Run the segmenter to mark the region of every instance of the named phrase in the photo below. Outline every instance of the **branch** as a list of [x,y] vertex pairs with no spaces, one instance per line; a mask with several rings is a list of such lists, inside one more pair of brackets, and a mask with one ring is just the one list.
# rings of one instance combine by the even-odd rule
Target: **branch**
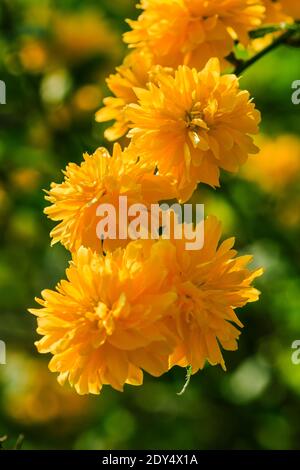
[[279,46],[285,44],[287,44],[289,40],[298,30],[298,28],[296,29],[292,29],[287,31],[279,37],[276,39],[268,46],[257,54],[247,61],[241,63],[236,67],[235,72],[236,75],[241,75],[245,70],[251,66],[270,52],[275,49]]
[[299,26],[298,22],[295,22],[295,23],[288,24],[290,23],[271,24],[267,26],[250,31],[249,35],[251,39],[254,39],[261,38],[267,35],[272,33],[281,32],[289,30],[296,32],[299,31]]

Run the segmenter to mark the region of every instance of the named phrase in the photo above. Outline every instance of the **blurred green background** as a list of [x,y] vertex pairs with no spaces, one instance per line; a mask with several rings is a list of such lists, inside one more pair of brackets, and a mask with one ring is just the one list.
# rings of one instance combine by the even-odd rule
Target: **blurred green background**
[[0,79],[6,81],[7,105],[0,105],[0,337],[7,344],[7,365],[0,365],[0,435],[8,435],[7,447],[12,447],[20,433],[25,434],[24,449],[300,449],[300,367],[291,363],[292,342],[300,338],[299,234],[300,208],[300,142],[297,137],[300,127],[300,107],[291,103],[291,83],[300,77],[300,49],[281,47],[244,73],[240,86],[249,89],[262,113],[262,153],[236,176],[223,175],[221,191],[200,188],[194,199],[206,203],[206,213],[215,213],[223,222],[224,236],[236,235],[238,250],[255,254],[255,264],[265,266],[266,272],[256,285],[262,292],[261,300],[238,313],[245,326],[238,352],[225,354],[228,372],[210,367],[193,377],[185,395],[177,396],[185,381],[185,370],[176,368],[159,380],[146,376],[144,387],[126,387],[123,395],[106,386],[100,397],[80,397],[68,389],[57,385],[55,376],[47,370],[47,358],[38,355],[33,344],[37,338],[34,319],[26,311],[43,288],[52,288],[63,275],[70,255],[60,246],[49,247],[49,232],[53,225],[42,213],[45,204],[42,189],[49,187],[51,181],[62,181],[61,171],[69,161],[80,162],[82,154],[104,144],[103,126],[94,122],[94,114],[106,94],[105,77],[121,62],[125,50],[120,37],[126,29],[125,18],[137,16],[133,0],[59,0],[0,0]]

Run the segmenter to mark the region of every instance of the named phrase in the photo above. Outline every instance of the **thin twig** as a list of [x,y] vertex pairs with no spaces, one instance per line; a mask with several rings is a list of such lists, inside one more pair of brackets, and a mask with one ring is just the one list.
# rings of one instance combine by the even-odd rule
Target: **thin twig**
[[296,23],[289,23],[271,24],[267,26],[250,31],[249,35],[251,39],[254,39],[261,38],[269,34],[279,32],[283,32],[289,30],[296,31],[294,32],[299,31],[299,26],[298,22],[294,22]]
[[279,46],[284,44],[298,31],[294,29],[287,31],[279,37],[272,42],[272,43],[246,62],[241,63],[236,67],[235,72],[236,75],[240,75],[247,69],[251,66],[270,52]]
[[180,396],[184,394],[190,382],[192,374],[192,368],[193,367],[189,366],[187,367],[187,371],[185,383],[182,389],[177,395]]

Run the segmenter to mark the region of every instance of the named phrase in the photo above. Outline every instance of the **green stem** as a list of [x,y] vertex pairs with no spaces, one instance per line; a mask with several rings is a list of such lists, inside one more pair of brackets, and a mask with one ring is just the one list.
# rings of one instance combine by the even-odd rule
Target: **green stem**
[[287,43],[290,38],[298,31],[294,29],[293,29],[286,31],[286,32],[276,39],[268,46],[257,54],[247,61],[241,63],[236,67],[235,72],[236,75],[240,75],[247,69],[270,52],[275,49],[279,46],[284,44]]
[[184,394],[190,382],[192,374],[192,368],[193,367],[189,366],[187,367],[187,371],[185,383],[182,389],[177,395],[180,396]]
[[293,23],[289,23],[271,24],[254,30],[250,31],[249,35],[251,39],[255,39],[264,37],[268,34],[279,32],[284,32],[288,30],[293,30],[291,31],[299,32],[299,24],[300,23],[297,22]]

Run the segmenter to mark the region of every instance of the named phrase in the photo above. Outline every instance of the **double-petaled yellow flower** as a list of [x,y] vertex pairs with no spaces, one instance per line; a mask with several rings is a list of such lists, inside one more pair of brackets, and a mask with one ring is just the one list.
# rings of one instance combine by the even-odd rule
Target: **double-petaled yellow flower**
[[92,155],[85,154],[83,162],[79,165],[73,163],[69,163],[64,173],[65,177],[62,183],[51,183],[51,189],[47,193],[46,200],[52,203],[44,211],[51,220],[60,222],[51,232],[52,244],[60,242],[71,251],[76,250],[82,245],[99,252],[115,248],[127,241],[117,239],[104,241],[104,247],[97,235],[97,225],[100,219],[97,215],[97,208],[102,204],[110,204],[116,208],[118,221],[119,196],[127,197],[127,206],[138,203],[143,204],[148,208],[150,204],[176,197],[176,187],[171,178],[155,174],[155,168],[153,164],[137,162],[137,155],[128,150],[122,151],[119,145],[115,144],[112,158],[106,148],[100,148]]
[[246,45],[249,39],[249,31],[258,27],[264,18],[265,9],[262,0],[142,0],[140,6],[143,10],[137,21],[127,20],[132,30],[124,34],[124,39],[130,46],[142,49],[147,48],[155,55],[155,62],[161,65],[177,67],[181,63],[192,67],[201,68],[212,57],[217,57],[222,60],[232,51],[235,39]]
[[227,239],[223,243],[219,243],[221,235],[221,224],[216,218],[211,216],[204,222],[204,245],[202,250],[185,251],[185,238],[170,241],[175,248],[175,260],[169,258],[168,262],[171,284],[176,286],[177,299],[176,304],[176,312],[174,316],[174,329],[180,338],[175,349],[170,358],[170,367],[177,365],[184,367],[191,366],[194,374],[208,362],[212,365],[220,364],[226,371],[221,349],[233,351],[239,347],[237,341],[240,335],[239,327],[243,326],[235,313],[235,309],[242,307],[247,303],[256,301],[260,293],[251,285],[253,280],[262,274],[262,269],[251,270],[247,266],[252,259],[251,256],[236,257],[237,253],[233,248],[234,238]]
[[55,291],[46,290],[42,292],[41,309],[30,311],[38,317],[38,333],[44,337],[36,343],[40,353],[51,353],[53,357],[49,365],[50,371],[59,373],[58,381],[63,384],[67,379],[79,394],[98,394],[104,384],[109,384],[117,390],[122,390],[125,383],[133,385],[140,385],[144,379],[142,369],[155,376],[160,375],[168,369],[168,357],[174,346],[175,336],[169,329],[167,324],[170,307],[176,299],[176,293],[167,288],[166,278],[167,272],[162,263],[165,242],[154,243],[145,241],[130,243],[125,250],[119,249],[104,257],[94,253],[89,249],[81,247],[66,272],[68,280],[61,281]]
[[247,91],[240,90],[238,78],[234,75],[220,75],[219,59],[211,59],[203,70],[199,72],[186,66],[180,66],[174,76],[163,73],[161,77],[157,76],[157,84],[149,83],[146,89],[134,89],[140,103],[128,105],[127,114],[132,129],[129,134],[132,140],[130,145],[144,161],[156,163],[162,175],[173,175],[178,182],[178,189],[181,200],[188,200],[199,181],[214,186],[219,186],[220,168],[234,173],[247,160],[248,154],[258,152],[249,134],[257,134],[261,115],[255,108]]

